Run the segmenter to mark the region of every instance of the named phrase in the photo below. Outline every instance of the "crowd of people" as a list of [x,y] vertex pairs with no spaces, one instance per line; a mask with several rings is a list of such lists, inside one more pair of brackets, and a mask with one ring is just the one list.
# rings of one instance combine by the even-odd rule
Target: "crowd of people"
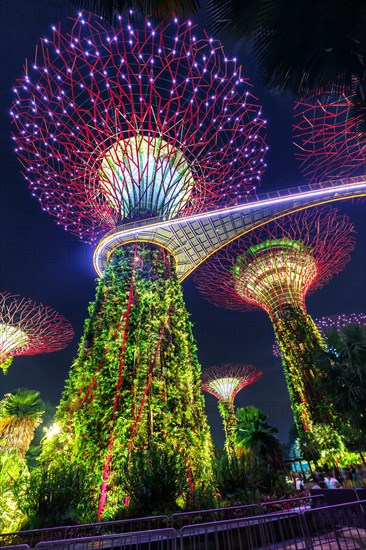
[[303,491],[306,489],[339,489],[343,487],[348,488],[366,487],[366,465],[353,465],[349,464],[343,468],[335,468],[329,471],[316,471],[312,473],[307,477],[303,475],[297,475],[295,479],[295,486],[297,491]]

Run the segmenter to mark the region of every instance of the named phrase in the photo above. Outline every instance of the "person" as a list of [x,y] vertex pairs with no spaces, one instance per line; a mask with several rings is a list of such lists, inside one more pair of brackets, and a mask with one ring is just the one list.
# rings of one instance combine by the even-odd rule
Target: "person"
[[302,477],[303,476],[299,475],[296,480],[296,490],[300,491],[304,491],[305,489],[305,488]]
[[328,487],[328,486],[324,479],[324,474],[320,473],[319,475],[314,478],[315,483],[312,489],[321,489],[319,490],[327,489]]
[[333,471],[330,478],[329,479],[329,486],[328,484],[329,489],[337,489],[341,487],[341,486],[338,480],[334,471]]

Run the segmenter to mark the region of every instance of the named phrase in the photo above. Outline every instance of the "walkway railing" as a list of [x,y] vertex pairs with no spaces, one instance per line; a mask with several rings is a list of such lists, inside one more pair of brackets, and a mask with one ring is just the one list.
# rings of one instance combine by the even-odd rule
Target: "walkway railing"
[[[260,507],[255,505],[231,507],[234,514],[243,513],[241,518],[208,521],[187,525],[177,528],[179,523],[206,517],[215,512],[222,516],[229,513],[230,508],[193,512],[183,518],[183,514],[175,514],[171,521],[176,526],[162,528],[158,525],[170,522],[166,516],[152,517],[84,525],[15,533],[1,536],[5,546],[1,546],[0,550],[29,550],[33,547],[38,550],[93,550],[97,549],[126,550],[256,550],[303,550],[366,549],[366,500],[342,504],[312,508],[301,498],[265,503],[265,509],[272,505],[292,506],[292,510],[258,514]],[[105,533],[92,536],[82,536],[91,527],[98,526]],[[19,535],[30,535],[27,544],[15,543]],[[59,537],[54,540],[44,540],[44,536],[55,537],[57,532]],[[108,531],[119,529],[119,534]],[[44,541],[33,544],[38,539]]]

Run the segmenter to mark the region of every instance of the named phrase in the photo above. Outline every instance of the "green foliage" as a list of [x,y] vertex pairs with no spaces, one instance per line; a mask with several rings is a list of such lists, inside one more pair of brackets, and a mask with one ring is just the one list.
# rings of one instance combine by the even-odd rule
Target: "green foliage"
[[42,401],[39,396],[39,391],[24,389],[18,389],[11,393],[6,394],[0,402],[0,450],[13,451],[18,451],[23,458],[33,438],[36,427],[40,424],[44,410]]
[[41,444],[46,432],[51,426],[54,420],[55,413],[56,411],[56,407],[47,401],[43,401],[42,407],[44,411],[42,418],[42,422],[36,427],[34,434],[31,444],[25,456],[29,469],[36,467],[38,459],[40,455],[42,448]]
[[317,355],[317,364],[322,373],[320,383],[328,396],[332,401],[339,417],[344,419],[342,423],[348,425],[348,420],[353,427],[366,433],[366,329],[359,325],[348,325],[339,332],[332,330],[327,333],[325,338],[326,350]]
[[[263,482],[263,472],[265,472],[265,463],[258,457],[254,458],[245,453],[229,455],[225,454],[217,455],[214,468],[214,474],[215,484],[223,501],[235,503],[242,500],[243,494],[248,491],[251,495],[251,499],[256,494]],[[246,499],[244,496],[244,504]]]
[[0,361],[0,367],[3,371],[5,375],[6,374],[9,368],[12,363],[13,359],[13,357],[11,356],[4,360]]
[[336,411],[321,382],[323,377],[317,358],[325,353],[325,344],[322,337],[310,316],[302,309],[290,307],[273,316],[272,320],[281,351],[282,361],[297,430],[300,438],[310,444],[311,439],[318,450],[330,456],[335,451],[342,451],[343,447],[342,436]]
[[45,431],[50,428],[54,421],[56,411],[56,407],[51,403],[47,401],[42,401],[42,411],[43,409],[42,422],[36,427],[32,444],[35,445],[40,445],[42,440],[45,435]]
[[134,452],[131,456],[131,461],[125,468],[125,475],[127,491],[130,498],[130,514],[147,515],[155,515],[173,513],[177,508],[177,500],[188,492],[187,472],[181,456],[177,455],[163,447],[153,447],[148,449]]
[[215,484],[220,496],[220,505],[228,505],[247,504],[259,501],[265,495],[276,495],[279,497],[286,493],[286,488],[285,473],[283,469],[278,469],[267,463],[261,455],[252,453],[244,450],[239,454],[218,454],[214,466],[214,472]]
[[276,468],[283,468],[283,464],[282,449],[279,441],[276,436],[278,429],[268,424],[267,418],[261,410],[255,407],[248,406],[246,407],[237,409],[236,415],[237,421],[236,432],[237,444],[239,448],[245,449],[253,455],[258,455],[262,457],[266,463]]
[[366,432],[366,329],[360,325],[353,324],[345,327],[339,332],[332,330],[328,331],[325,337],[326,350],[318,353],[317,358],[317,365],[321,373],[319,383],[327,396],[332,402],[339,419],[339,427],[348,450],[361,452],[366,450],[365,438]]
[[78,518],[83,517],[80,507],[82,495],[84,491],[84,487],[88,485],[87,474],[84,468],[71,463],[61,463],[56,466],[49,467],[44,464],[32,470],[27,483],[22,479],[18,484],[15,493],[19,509],[29,518],[29,528],[40,528],[75,523]]
[[12,416],[18,419],[32,418],[38,426],[40,422],[44,411],[43,402],[40,398],[40,393],[39,391],[20,388],[10,393],[6,394],[0,402],[0,420]]
[[26,483],[29,473],[24,460],[20,458],[19,453],[15,451],[7,453],[3,451],[0,455],[0,533],[11,532],[21,529],[26,519],[25,514],[19,509],[14,492],[17,484],[21,480]]
[[235,436],[236,424],[237,423],[235,414],[234,403],[232,402],[225,402],[222,400],[218,400],[218,406],[219,410],[224,423],[225,437],[225,448],[226,452],[230,455],[236,452],[236,440]]
[[336,430],[331,426],[326,424],[322,425],[314,425],[311,435],[311,437],[318,446],[321,451],[322,455],[326,458],[334,456],[335,453],[341,453],[344,449],[343,439],[337,430]]
[[56,415],[56,421],[62,428],[61,433],[51,441],[45,442],[41,460],[56,463],[60,457],[68,458],[87,469],[93,482],[85,490],[85,507],[91,514],[103,511],[103,517],[112,517],[123,507],[126,489],[121,473],[138,452],[153,446],[167,447],[169,451],[181,455],[193,484],[197,489],[210,480],[212,447],[200,385],[200,370],[190,322],[184,303],[181,288],[175,273],[174,260],[165,251],[154,246],[141,244],[124,246],[116,251],[98,285],[95,302],[89,306],[89,314],[77,357],[71,369],[64,393]]
[[325,403],[325,397],[316,383],[319,375],[316,366],[316,356],[319,350],[323,349],[323,342],[322,337],[310,316],[306,312],[296,308],[288,308],[273,318],[274,325],[281,352],[282,361],[296,426],[299,433],[310,432],[314,424],[332,423],[334,419],[329,403]]

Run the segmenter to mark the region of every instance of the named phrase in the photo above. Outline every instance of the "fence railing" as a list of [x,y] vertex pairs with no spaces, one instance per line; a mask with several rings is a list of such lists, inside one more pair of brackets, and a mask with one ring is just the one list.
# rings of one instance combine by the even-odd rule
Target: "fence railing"
[[[153,518],[141,518],[137,520],[122,520],[118,522],[105,522],[115,528],[118,524],[121,529],[142,527],[145,520],[145,529],[114,534],[106,533],[87,537],[79,536],[39,542],[33,546],[31,542],[27,544],[12,544],[1,546],[0,550],[29,550],[33,547],[37,550],[93,550],[97,549],[114,550],[240,550],[278,550],[282,549],[295,550],[366,549],[366,500],[342,504],[314,508],[297,506],[290,510],[258,514],[258,507],[253,506],[235,507],[237,512],[242,507],[243,516],[233,519],[224,519],[184,525],[178,529],[178,518],[174,527],[160,528],[146,527]],[[167,520],[167,516],[159,516],[159,521]],[[228,509],[222,508],[221,512],[226,514]],[[290,501],[303,501],[299,497]],[[209,513],[210,509],[202,512]]]
[[142,531],[165,528],[169,527],[169,518],[165,515],[154,516],[102,522],[78,525],[54,527],[0,534],[0,546],[16,547],[22,550],[22,546],[26,546],[35,547],[39,542],[47,541],[60,540],[103,535]]
[[252,504],[248,505],[245,505],[226,507],[204,510],[176,513],[171,516],[171,526],[176,529],[178,529],[186,525],[209,522],[232,519],[250,516],[258,515],[262,514],[260,504]]
[[286,545],[292,545],[302,534],[299,514],[294,512],[264,515],[202,524],[186,526],[181,529],[179,536],[179,546],[181,550],[205,550],[212,549],[229,550],[236,549],[240,550],[267,549],[281,548],[280,544],[286,541]]
[[173,528],[167,529],[158,529],[111,535],[106,535],[95,537],[87,537],[38,543],[35,548],[38,550],[93,550],[97,549],[120,550],[138,550],[142,549],[171,550],[175,550],[177,539],[176,532]]

